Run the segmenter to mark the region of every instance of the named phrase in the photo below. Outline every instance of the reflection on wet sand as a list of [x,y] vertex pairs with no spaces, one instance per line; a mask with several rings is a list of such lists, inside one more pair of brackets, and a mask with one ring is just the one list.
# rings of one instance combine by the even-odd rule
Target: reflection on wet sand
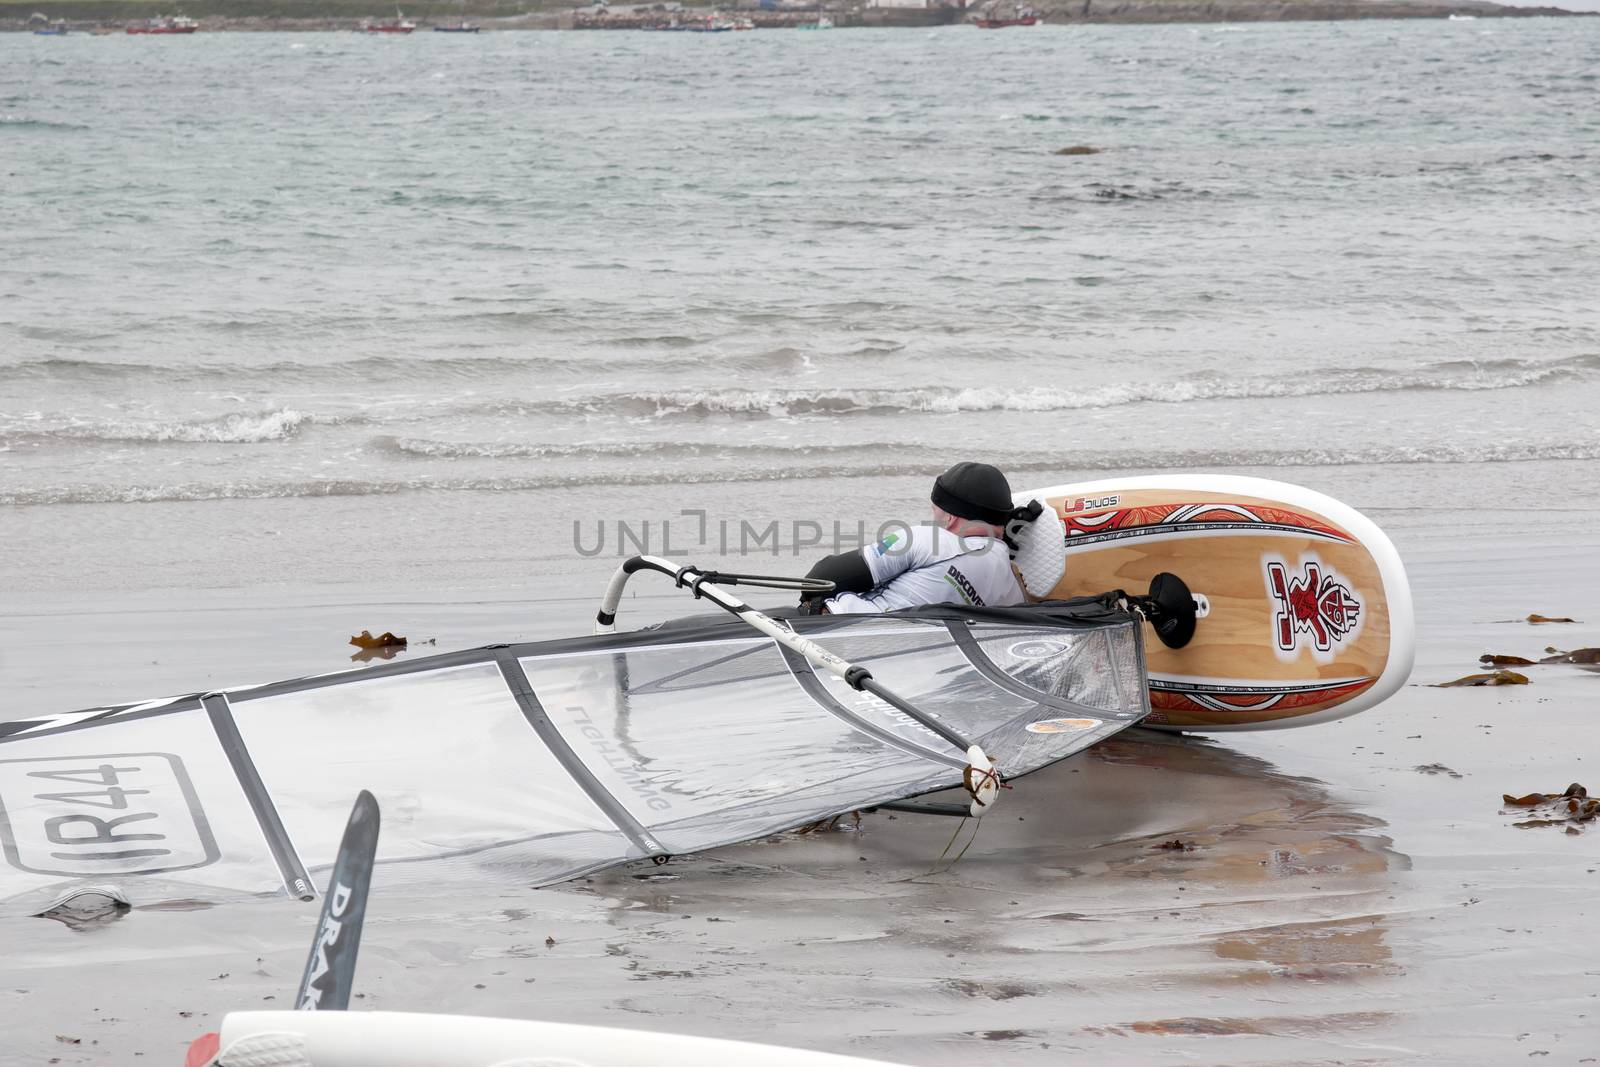
[[1347,1013],[1315,1017],[1294,1017],[1286,1016],[1269,1019],[1185,1017],[1132,1023],[1122,1027],[1088,1027],[1085,1032],[1103,1035],[1124,1035],[1128,1033],[1166,1035],[1255,1035],[1310,1036],[1327,1031],[1334,1027],[1344,1030],[1376,1026],[1388,1021],[1393,1016],[1383,1012]]
[[[798,999],[850,1008],[838,1047],[915,1062],[951,1062],[978,1040],[1028,1060],[1052,1049],[1084,1048],[1131,1062],[1176,1042],[1229,1035],[1333,1036],[1383,1025],[1383,984],[1405,972],[1387,933],[1395,875],[1411,866],[1384,835],[1387,827],[1318,780],[1288,775],[1219,741],[1131,730],[1075,759],[1016,782],[958,865],[939,861],[955,820],[880,811],[830,832],[782,836],[673,862],[663,869],[599,875],[580,888],[605,906],[612,938],[626,943],[633,975],[694,976],[697,995],[768,1026],[782,1025],[781,1005]],[[693,1022],[667,984],[630,987],[625,1007],[667,1026]]]
[[1215,963],[1201,971],[1185,970],[1189,983],[1266,985],[1282,979],[1321,981],[1356,978],[1369,973],[1400,973],[1386,938],[1384,900],[1390,892],[1389,872],[1409,869],[1409,859],[1393,850],[1382,821],[1351,809],[1317,780],[1285,775],[1266,762],[1229,749],[1225,743],[1144,733],[1115,739],[1094,749],[1089,759],[1106,767],[1157,772],[1169,778],[1161,806],[1178,813],[1169,842],[1135,841],[1105,868],[1112,878],[1174,883],[1186,895],[1185,907],[1166,916],[1182,920],[1214,956]]
[[1352,976],[1365,969],[1386,964],[1392,956],[1385,942],[1381,916],[1368,915],[1320,922],[1290,923],[1239,932],[1235,935],[1216,938],[1213,948],[1219,958],[1268,963],[1273,976],[1316,980],[1321,981]]

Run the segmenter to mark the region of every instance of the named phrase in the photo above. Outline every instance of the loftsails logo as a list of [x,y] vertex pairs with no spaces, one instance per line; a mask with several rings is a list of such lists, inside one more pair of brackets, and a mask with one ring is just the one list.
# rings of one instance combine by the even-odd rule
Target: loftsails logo
[[317,985],[332,968],[330,956],[337,949],[344,926],[343,919],[349,907],[352,895],[352,887],[336,882],[330,894],[328,913],[317,934],[310,972],[303,987],[301,998],[296,1008],[300,1010],[316,1010],[325,991]]
[[1353,634],[1363,614],[1363,605],[1347,582],[1343,581],[1332,569],[1314,559],[1302,563],[1300,573],[1291,573],[1281,560],[1266,561],[1267,588],[1275,603],[1274,632],[1276,646],[1281,652],[1292,653],[1299,651],[1303,635],[1310,635],[1310,641],[1316,652],[1329,652]]

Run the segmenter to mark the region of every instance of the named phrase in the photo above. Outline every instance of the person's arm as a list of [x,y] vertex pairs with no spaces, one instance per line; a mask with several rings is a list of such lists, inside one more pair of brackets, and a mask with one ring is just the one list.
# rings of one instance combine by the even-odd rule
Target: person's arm
[[907,529],[905,533],[892,533],[877,544],[861,549],[861,554],[869,570],[874,588],[884,586],[901,574],[934,562],[938,547],[937,535],[933,527],[919,526]]
[[[909,572],[938,563],[948,557],[948,545],[941,545],[941,533],[929,525],[911,528],[908,536],[892,536],[860,553],[872,577],[873,593],[881,593],[888,587],[892,588],[896,580]],[[827,599],[825,611],[835,614],[879,613],[885,610],[881,596],[846,592]]]
[[867,593],[877,584],[861,549],[823,557],[811,568],[805,577],[824,579],[834,583],[834,591],[827,593],[802,593],[801,598],[802,605],[816,598],[826,599],[840,593]]
[[873,546],[825,557],[812,567],[807,576],[834,581],[834,591],[826,594],[801,594],[801,606],[803,614],[818,614],[828,611],[840,613],[858,613],[882,610],[860,598],[891,581],[900,574],[931,561],[937,545],[932,528],[921,527],[911,530],[909,536],[892,534]]

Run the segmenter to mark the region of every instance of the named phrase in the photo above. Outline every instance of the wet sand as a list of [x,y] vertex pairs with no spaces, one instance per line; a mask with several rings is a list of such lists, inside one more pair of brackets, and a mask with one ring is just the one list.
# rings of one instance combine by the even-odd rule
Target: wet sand
[[[1565,531],[1538,545],[1480,536],[1464,544],[1410,533],[1400,539],[1415,590],[1420,632],[1414,683],[1381,708],[1331,726],[1204,739],[1135,731],[1017,784],[956,866],[938,862],[955,820],[879,813],[827,833],[784,836],[655,866],[630,867],[552,889],[458,897],[374,889],[358,975],[358,1006],[549,1019],[760,1040],[907,1062],[1335,1064],[1597,1062],[1600,1051],[1600,965],[1594,954],[1600,835],[1513,826],[1525,816],[1501,809],[1501,794],[1600,785],[1600,676],[1575,666],[1530,667],[1531,686],[1480,690],[1424,687],[1475,670],[1477,655],[1600,645],[1600,537]],[[526,591],[396,595],[353,586],[172,599],[158,592],[121,594],[113,604],[43,592],[8,601],[0,620],[5,707],[57,711],[106,699],[320,671],[348,661],[331,632],[385,627],[453,646],[581,631],[593,595],[574,580],[532,596]],[[180,1063],[185,1044],[233,1009],[285,1007],[315,921],[311,909],[283,900],[144,909],[82,931],[43,919],[0,919],[0,1064]],[[630,603],[626,624],[674,613],[678,602],[656,594]],[[1510,623],[1534,611],[1584,620],[1571,626]]]

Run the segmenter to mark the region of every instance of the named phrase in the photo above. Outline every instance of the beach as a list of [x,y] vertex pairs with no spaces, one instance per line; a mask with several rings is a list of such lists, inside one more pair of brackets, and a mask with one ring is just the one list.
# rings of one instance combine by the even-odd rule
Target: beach
[[[1378,709],[1324,727],[1208,738],[1135,730],[1016,784],[958,865],[940,860],[953,820],[878,812],[832,832],[798,835],[613,871],[549,889],[460,895],[374,888],[358,977],[358,1007],[544,1019],[764,1041],[916,1064],[1056,1062],[1066,1055],[1104,1063],[1501,1063],[1536,1055],[1548,1063],[1586,1063],[1595,1053],[1595,994],[1588,931],[1595,918],[1595,831],[1514,825],[1527,817],[1500,796],[1594,784],[1600,749],[1591,721],[1599,678],[1577,666],[1526,667],[1528,686],[1443,690],[1429,685],[1473,672],[1483,652],[1539,657],[1545,646],[1600,645],[1597,623],[1531,625],[1526,614],[1590,613],[1600,598],[1597,538],[1564,529],[1541,539],[1401,537],[1417,599],[1420,643],[1412,684]],[[232,1011],[282,1006],[298,975],[315,918],[310,906],[278,900],[136,910],[106,926],[78,931],[40,918],[6,918],[5,1063],[176,1061],[185,1043]],[[87,655],[101,669],[144,675],[139,694],[201,674],[240,679],[339,666],[343,629],[394,625],[456,645],[546,632],[528,616],[548,603],[520,598],[396,600],[388,587],[336,598],[305,589],[260,609],[190,604],[34,607],[5,617],[8,685],[18,658],[69,687]],[[629,606],[641,621],[681,608],[657,594]]]
[[[130,39],[0,40],[7,255],[0,279],[0,721],[350,668],[360,630],[407,635],[407,656],[588,632],[609,574],[632,550],[787,575],[926,512],[932,475],[966,457],[1004,466],[1018,489],[1165,471],[1281,478],[1345,500],[1386,530],[1406,564],[1417,612],[1417,659],[1409,684],[1381,706],[1330,725],[1206,738],[1134,730],[1014,784],[957,864],[943,857],[955,820],[889,813],[531,890],[375,883],[352,1006],[593,1023],[753,1040],[906,1062],[1336,1064],[1592,1062],[1600,1053],[1592,930],[1599,865],[1594,825],[1537,825],[1502,796],[1600,786],[1599,675],[1579,664],[1521,666],[1527,686],[1433,688],[1481,669],[1478,658],[1600,646],[1600,322],[1589,291],[1599,234],[1592,19],[1506,22],[1045,29],[1032,38],[951,28],[896,35],[518,35],[396,43],[343,35],[231,35],[203,52]],[[279,898],[149,903],[84,929],[29,915],[0,915],[0,1065],[173,1063],[229,1010],[287,1007],[313,932],[314,907]],[[617,620],[624,629],[707,608],[642,578]]]

